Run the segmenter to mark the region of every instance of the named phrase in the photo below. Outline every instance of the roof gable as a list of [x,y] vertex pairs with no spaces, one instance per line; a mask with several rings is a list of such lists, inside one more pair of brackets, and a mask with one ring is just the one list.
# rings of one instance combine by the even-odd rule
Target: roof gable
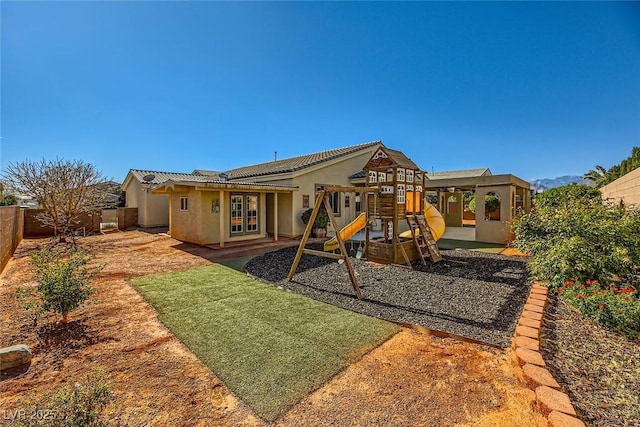
[[418,170],[422,170],[414,162],[403,153],[397,150],[390,149],[382,145],[372,156],[366,164],[364,169],[374,169],[388,167],[397,167]]
[[314,153],[268,162],[243,167],[230,170],[226,172],[229,180],[241,179],[283,173],[288,173],[297,171],[355,153],[362,151],[368,150],[377,145],[382,145],[381,141],[374,141],[366,143]]
[[211,176],[196,175],[187,173],[169,172],[155,171],[131,169],[123,185],[123,188],[131,178],[135,179],[142,183],[148,183],[152,185],[156,185],[172,179],[185,179],[193,181],[203,181],[210,180]]

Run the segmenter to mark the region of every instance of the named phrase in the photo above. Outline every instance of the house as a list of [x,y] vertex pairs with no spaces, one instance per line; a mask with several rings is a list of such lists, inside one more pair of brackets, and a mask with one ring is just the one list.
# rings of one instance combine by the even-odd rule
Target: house
[[138,225],[142,227],[165,227],[169,225],[169,198],[165,195],[155,194],[151,193],[151,188],[169,180],[175,180],[186,179],[194,181],[198,180],[203,181],[210,179],[205,176],[182,173],[151,171],[147,170],[131,169],[127,175],[122,185],[122,189],[126,192],[126,207],[138,209]]
[[[172,236],[181,240],[202,244],[222,244],[226,242],[276,236],[293,237],[302,235],[305,227],[301,219],[302,212],[314,206],[316,192],[320,187],[332,185],[343,186],[365,185],[364,179],[358,178],[364,165],[378,147],[383,146],[380,140],[366,143],[242,167],[222,172],[197,169],[190,173],[172,173],[131,169],[122,187],[127,192],[127,207],[138,207],[140,226],[168,225]],[[351,221],[363,208],[357,194],[333,193],[331,207],[340,227]]]

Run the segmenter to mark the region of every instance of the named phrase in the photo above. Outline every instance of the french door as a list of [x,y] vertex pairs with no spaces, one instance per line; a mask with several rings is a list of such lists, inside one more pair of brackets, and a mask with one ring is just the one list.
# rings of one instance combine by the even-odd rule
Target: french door
[[230,233],[232,236],[259,233],[259,199],[257,194],[231,194],[231,216]]

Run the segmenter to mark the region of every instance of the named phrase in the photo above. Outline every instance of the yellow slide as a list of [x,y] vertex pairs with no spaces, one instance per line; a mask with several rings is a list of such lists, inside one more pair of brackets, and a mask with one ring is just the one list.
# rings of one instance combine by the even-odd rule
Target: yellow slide
[[[350,239],[359,231],[364,228],[367,224],[366,212],[363,212],[350,223],[340,230],[340,236],[344,242]],[[334,235],[334,237],[324,243],[324,251],[331,251],[336,249],[340,246],[337,239]]]
[[[437,208],[430,204],[425,202],[424,214],[425,218],[433,236],[436,241],[440,239],[444,233],[446,228],[444,219],[441,214],[437,209]],[[409,239],[412,238],[411,231],[407,230],[400,234],[400,237]],[[418,233],[421,231],[419,229],[415,231]]]

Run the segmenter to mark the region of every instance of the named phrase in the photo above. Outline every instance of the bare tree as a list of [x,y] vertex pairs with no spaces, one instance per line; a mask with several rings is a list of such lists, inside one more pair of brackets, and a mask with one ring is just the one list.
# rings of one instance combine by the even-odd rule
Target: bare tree
[[100,203],[105,194],[99,189],[99,184],[105,181],[103,175],[92,165],[79,160],[66,160],[57,158],[53,160],[42,160],[38,162],[26,161],[15,163],[9,163],[3,175],[4,180],[16,191],[30,196],[39,203],[39,207],[44,211],[37,218],[43,225],[52,226],[61,243],[77,223],[81,214],[95,209]]

